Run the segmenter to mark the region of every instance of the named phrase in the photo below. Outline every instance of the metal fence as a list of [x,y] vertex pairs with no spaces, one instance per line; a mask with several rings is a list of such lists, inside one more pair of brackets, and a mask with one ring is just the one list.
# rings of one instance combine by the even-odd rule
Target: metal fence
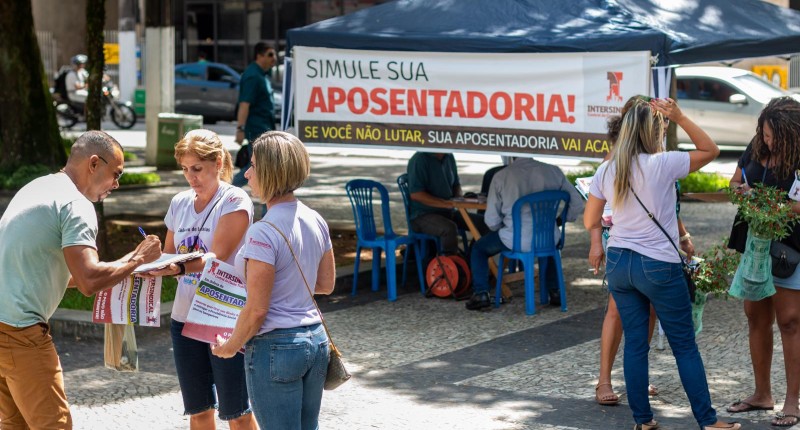
[[[119,83],[119,65],[117,64],[112,65],[106,64],[105,69],[105,73],[109,75],[114,82],[118,85]],[[103,34],[104,36],[104,43],[118,44],[118,30],[104,30]]]
[[57,60],[58,48],[57,42],[51,32],[43,31],[36,31],[36,34],[42,61],[47,78],[50,86],[54,85],[55,76],[60,67]]
[[788,66],[789,76],[788,88],[792,89],[796,89],[800,88],[800,54],[795,54],[790,57],[789,68]]

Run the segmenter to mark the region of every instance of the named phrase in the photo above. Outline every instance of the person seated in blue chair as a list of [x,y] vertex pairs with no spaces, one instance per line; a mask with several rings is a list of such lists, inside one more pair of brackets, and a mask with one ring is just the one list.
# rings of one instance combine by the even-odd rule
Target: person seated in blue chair
[[[470,258],[470,265],[472,273],[473,295],[466,304],[466,309],[471,310],[487,309],[491,306],[488,259],[493,256],[511,248],[514,236],[512,214],[513,205],[520,197],[537,192],[556,190],[566,191],[571,195],[566,221],[575,221],[584,209],[584,201],[576,189],[568,180],[560,168],[529,158],[516,158],[509,166],[496,173],[491,183],[487,197],[487,207],[484,217],[486,223],[492,231],[484,235],[472,247]],[[556,268],[556,264],[548,264],[545,276],[545,284],[549,293],[549,304],[555,306],[561,305]],[[531,215],[523,213],[522,220],[530,223]],[[530,244],[530,237],[521,239],[523,244]]]
[[[448,153],[439,153],[417,152],[410,158],[407,168],[410,199],[410,215],[411,227],[415,232],[433,235],[440,238],[441,250],[444,255],[450,255],[457,254],[458,248],[459,228],[467,230],[467,224],[455,208],[451,198],[463,196],[454,156]],[[470,218],[480,233],[484,234],[489,231],[481,215],[470,214]]]

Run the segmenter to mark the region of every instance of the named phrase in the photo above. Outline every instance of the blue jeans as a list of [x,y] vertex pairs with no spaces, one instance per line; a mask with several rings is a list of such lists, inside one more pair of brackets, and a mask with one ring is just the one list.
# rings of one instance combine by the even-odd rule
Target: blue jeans
[[231,420],[251,412],[245,376],[243,355],[237,354],[229,359],[222,359],[211,354],[209,344],[185,337],[181,333],[185,324],[171,319],[171,333],[175,363],[184,406],[184,414],[189,415],[197,414],[213,408],[218,403],[220,420]]
[[701,427],[715,423],[717,419],[715,411],[712,406],[702,358],[696,345],[691,313],[691,303],[680,263],[668,263],[650,258],[628,249],[609,247],[606,256],[607,263],[606,274],[610,290],[616,302],[622,322],[625,339],[624,354],[624,375],[629,403],[635,422],[639,424],[646,423],[654,418],[648,399],[648,328],[651,302],[654,307],[668,340],[677,364],[680,378],[690,403],[694,417]]
[[310,430],[318,430],[318,421],[329,356],[328,338],[321,323],[309,326],[275,330],[254,337],[246,344],[245,369],[248,390],[251,394],[251,403],[260,429]]
[[[491,288],[489,284],[489,258],[510,249],[503,244],[497,231],[492,231],[482,236],[472,247],[470,258],[470,267],[472,272],[473,286],[473,293],[479,293],[488,292]],[[556,264],[552,258],[550,258],[552,264],[547,264],[547,271],[545,277],[545,284],[548,291],[552,294],[559,294],[560,290],[558,284]],[[533,268],[524,268],[524,270],[533,270]]]

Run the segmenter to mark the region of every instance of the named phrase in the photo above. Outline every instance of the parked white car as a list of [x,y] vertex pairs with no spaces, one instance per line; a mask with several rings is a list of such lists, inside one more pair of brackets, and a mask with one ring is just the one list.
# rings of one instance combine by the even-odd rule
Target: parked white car
[[[681,109],[707,133],[720,147],[742,149],[748,145],[755,133],[758,117],[764,106],[773,98],[791,94],[762,79],[758,75],[742,69],[726,67],[680,67],[675,69],[677,84],[677,97]],[[683,144],[690,144],[691,140],[682,129],[678,126],[678,143]]]

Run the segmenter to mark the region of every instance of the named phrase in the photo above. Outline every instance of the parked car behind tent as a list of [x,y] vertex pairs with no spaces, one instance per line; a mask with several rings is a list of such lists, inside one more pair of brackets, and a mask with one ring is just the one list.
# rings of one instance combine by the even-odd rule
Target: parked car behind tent
[[[202,115],[205,123],[214,123],[218,121],[236,121],[236,116],[238,100],[240,73],[229,66],[221,63],[205,62],[177,64],[175,70],[175,111],[178,113]],[[273,80],[272,84],[274,92],[276,124],[280,123],[282,100],[281,88]]]
[[[773,85],[751,72],[741,69],[725,67],[681,67],[676,69],[677,88],[677,97],[682,110],[698,124],[719,145],[743,148],[748,145],[755,132],[758,117],[762,109],[772,98],[789,95],[787,92]],[[691,141],[682,129],[678,127],[678,142],[683,143]]]

